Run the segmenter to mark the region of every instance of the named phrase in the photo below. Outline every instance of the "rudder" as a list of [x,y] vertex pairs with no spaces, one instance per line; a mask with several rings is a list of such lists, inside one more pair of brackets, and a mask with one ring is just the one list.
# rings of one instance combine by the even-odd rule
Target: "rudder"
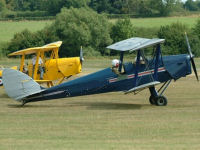
[[27,97],[28,96],[38,93],[42,92],[41,86],[30,77],[27,75],[19,71],[7,68],[3,70],[3,73],[2,78],[5,90],[9,97],[10,97],[16,100],[16,101],[20,101]]

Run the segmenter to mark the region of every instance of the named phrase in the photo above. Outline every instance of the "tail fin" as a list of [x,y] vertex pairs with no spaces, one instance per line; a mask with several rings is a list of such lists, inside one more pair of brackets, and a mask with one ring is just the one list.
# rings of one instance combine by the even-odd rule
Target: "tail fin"
[[38,93],[42,92],[41,86],[30,77],[27,75],[19,71],[7,68],[3,70],[3,74],[2,77],[3,83],[5,90],[9,97],[10,97],[16,100],[16,101],[20,101],[24,99],[25,97]]

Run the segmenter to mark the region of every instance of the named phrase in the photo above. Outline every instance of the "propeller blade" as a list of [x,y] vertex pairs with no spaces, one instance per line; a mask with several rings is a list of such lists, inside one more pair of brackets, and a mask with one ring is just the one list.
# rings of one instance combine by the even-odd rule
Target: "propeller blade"
[[81,45],[80,54],[80,59],[82,65],[83,60],[84,62],[83,53],[82,47]]
[[193,58],[191,58],[191,61],[194,72],[196,77],[197,81],[199,81],[198,74],[197,72],[195,63]]
[[186,41],[188,49],[188,52],[190,56],[191,64],[192,62],[192,67],[196,77],[197,81],[199,81],[198,75],[195,63],[193,58],[194,56],[192,53],[191,49],[187,35],[186,31],[185,33]]
[[185,33],[185,36],[188,49],[188,52],[190,56],[190,58],[193,58],[194,56],[192,53],[191,49],[187,35],[186,31]]

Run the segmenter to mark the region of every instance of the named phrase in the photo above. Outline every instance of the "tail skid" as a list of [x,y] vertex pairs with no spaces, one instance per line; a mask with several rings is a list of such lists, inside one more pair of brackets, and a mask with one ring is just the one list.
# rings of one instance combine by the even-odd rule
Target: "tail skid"
[[7,68],[3,70],[3,74],[2,78],[4,85],[5,90],[9,97],[10,97],[15,100],[20,102],[22,101],[28,96],[42,92],[41,86],[30,77],[27,75],[19,71]]

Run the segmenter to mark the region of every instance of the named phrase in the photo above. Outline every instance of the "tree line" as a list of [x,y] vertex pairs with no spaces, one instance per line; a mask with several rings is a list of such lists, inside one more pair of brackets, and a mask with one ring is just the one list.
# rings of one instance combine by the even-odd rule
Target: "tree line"
[[34,16],[54,16],[61,11],[62,7],[68,8],[72,7],[74,8],[89,7],[98,13],[117,14],[127,14],[146,17],[151,16],[167,16],[174,12],[196,11],[200,11],[200,0],[192,1],[194,0],[188,0],[184,3],[180,0],[0,0],[0,9],[1,17],[13,17],[20,16],[24,12],[23,16],[27,15],[26,14]]

